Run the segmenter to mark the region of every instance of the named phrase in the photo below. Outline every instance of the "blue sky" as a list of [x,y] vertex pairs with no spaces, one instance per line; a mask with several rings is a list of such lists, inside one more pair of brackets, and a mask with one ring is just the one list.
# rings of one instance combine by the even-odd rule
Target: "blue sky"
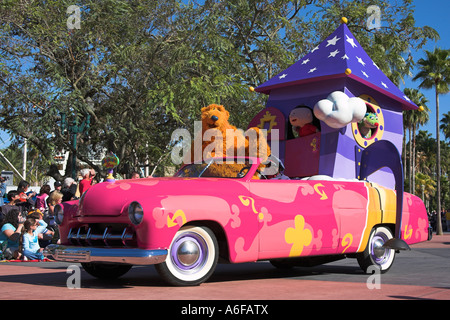
[[[427,25],[437,30],[440,36],[440,40],[436,42],[430,42],[423,48],[420,51],[413,53],[416,61],[420,58],[425,58],[425,50],[432,51],[437,47],[444,49],[450,49],[450,25],[449,21],[450,1],[446,0],[414,0],[413,2],[416,8],[415,13],[416,25],[420,27]],[[430,101],[426,104],[430,110],[430,119],[427,125],[420,128],[421,130],[425,130],[432,134],[433,137],[436,137],[436,111],[435,94],[434,90],[429,90],[419,89],[427,98]],[[450,94],[448,94],[439,96],[440,106],[440,120],[443,114],[450,111]],[[401,87],[402,91],[406,87],[418,89],[420,82],[418,81],[413,82],[412,79],[405,79],[405,85]],[[415,69],[412,73],[415,75],[419,72]],[[441,140],[443,139],[443,135],[441,131]]]
[[[433,51],[435,47],[439,47],[443,49],[450,49],[450,25],[449,20],[450,4],[450,0],[414,0],[413,2],[416,8],[415,12],[416,26],[423,26],[427,25],[437,30],[440,35],[440,40],[435,43],[431,41],[419,51],[413,53],[416,61],[420,58],[424,58],[425,54],[424,50]],[[436,126],[435,97],[434,90],[429,90],[419,89],[426,96],[429,101],[427,105],[430,110],[430,119],[427,125],[420,128],[422,130],[426,130],[436,138]],[[440,95],[440,120],[443,114],[450,111],[450,93],[445,95]],[[6,148],[10,143],[10,137],[2,131],[0,131],[0,136],[3,141],[0,140],[0,149]],[[418,88],[420,81],[413,82],[412,79],[405,79],[405,84],[400,86],[402,90],[406,87],[411,88]],[[413,74],[419,73],[414,69]],[[444,137],[441,133],[441,139]]]

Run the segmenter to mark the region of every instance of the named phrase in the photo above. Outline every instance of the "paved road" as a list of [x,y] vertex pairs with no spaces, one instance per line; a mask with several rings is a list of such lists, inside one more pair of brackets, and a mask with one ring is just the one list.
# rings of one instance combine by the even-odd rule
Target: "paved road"
[[[66,273],[69,263],[47,262],[43,263],[29,262],[12,263],[8,262],[0,263],[0,299],[30,299],[69,300],[78,299],[85,300],[114,299],[129,300],[250,300],[254,303],[260,300],[302,300],[307,299],[320,300],[324,299],[343,300],[394,300],[427,299],[450,300],[450,233],[442,236],[434,236],[432,241],[412,246],[412,250],[398,254],[391,270],[377,278],[362,273],[355,259],[347,259],[312,268],[295,268],[287,271],[277,270],[266,262],[251,263],[235,265],[219,265],[213,277],[201,286],[184,288],[168,287],[161,281],[153,267],[135,267],[121,278],[113,281],[101,281],[81,271],[80,289],[67,289],[67,281],[71,275]],[[373,287],[379,283],[379,288],[368,289],[368,283]]]

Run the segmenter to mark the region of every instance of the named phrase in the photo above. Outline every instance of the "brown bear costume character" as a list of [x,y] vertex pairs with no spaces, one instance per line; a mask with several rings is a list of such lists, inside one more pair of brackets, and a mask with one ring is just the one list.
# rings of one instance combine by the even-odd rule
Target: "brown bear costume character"
[[[260,157],[264,163],[270,154],[270,149],[266,139],[259,128],[250,128],[245,133],[228,122],[229,117],[229,113],[222,105],[212,104],[201,109],[202,129],[202,147],[201,152],[195,152],[194,143],[192,145],[190,155],[190,162],[204,160],[213,157],[239,156],[256,157]],[[234,172],[238,171],[246,165],[237,163],[225,166],[220,166],[220,170],[230,170],[229,174],[225,173],[221,176],[235,176]],[[219,165],[215,169],[219,170]]]

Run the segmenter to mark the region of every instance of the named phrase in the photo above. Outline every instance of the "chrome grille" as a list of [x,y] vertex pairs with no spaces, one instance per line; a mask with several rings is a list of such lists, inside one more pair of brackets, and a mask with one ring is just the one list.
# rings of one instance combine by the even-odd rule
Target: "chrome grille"
[[122,247],[136,247],[136,238],[133,230],[130,226],[124,225],[111,225],[93,224],[91,225],[83,226],[76,228],[71,228],[68,235],[68,239],[73,245],[86,246]]

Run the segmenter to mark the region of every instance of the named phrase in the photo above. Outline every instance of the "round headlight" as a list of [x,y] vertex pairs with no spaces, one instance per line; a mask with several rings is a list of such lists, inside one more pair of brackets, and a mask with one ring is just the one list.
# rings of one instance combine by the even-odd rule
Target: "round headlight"
[[54,210],[55,222],[59,225],[61,225],[63,221],[64,217],[64,210],[62,205],[61,204],[57,204],[54,208]]
[[143,209],[140,203],[139,203],[135,201],[131,203],[128,208],[128,213],[130,221],[134,224],[137,225],[141,223],[143,219],[144,215]]

